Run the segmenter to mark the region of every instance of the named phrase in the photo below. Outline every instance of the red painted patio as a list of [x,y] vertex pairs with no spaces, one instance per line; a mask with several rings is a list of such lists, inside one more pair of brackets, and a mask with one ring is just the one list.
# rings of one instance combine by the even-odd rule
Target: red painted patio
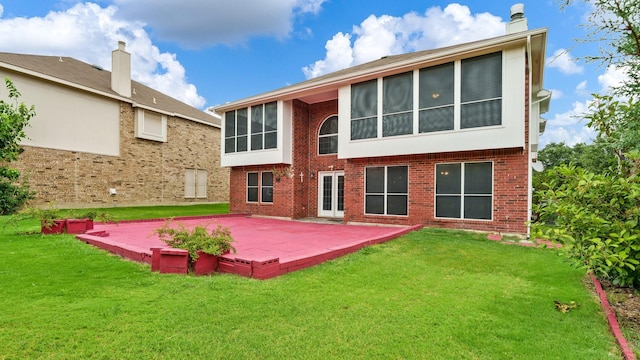
[[[315,265],[356,251],[366,246],[385,242],[422,227],[421,225],[403,227],[392,226],[350,225],[320,222],[298,221],[256,217],[245,215],[213,216],[175,218],[173,222],[179,222],[188,227],[199,225],[215,226],[220,225],[230,228],[237,252],[224,255],[219,259],[218,271],[261,279],[266,279]],[[160,241],[154,230],[163,225],[166,220],[144,220],[114,224],[95,224],[94,229],[76,237],[80,240],[132,260],[151,264],[153,270],[158,269],[158,257],[161,249],[170,255],[169,247]],[[152,249],[156,249],[155,260]]]

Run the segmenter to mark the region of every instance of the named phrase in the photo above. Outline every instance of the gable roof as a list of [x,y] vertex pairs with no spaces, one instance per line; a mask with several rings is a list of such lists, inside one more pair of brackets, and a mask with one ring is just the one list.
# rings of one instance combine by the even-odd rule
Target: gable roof
[[412,69],[430,63],[435,64],[439,61],[448,61],[452,58],[466,55],[471,56],[475,53],[492,49],[500,49],[519,44],[530,44],[533,77],[532,88],[536,89],[542,86],[547,28],[515,33],[436,49],[432,49],[383,57],[379,59],[340,70],[272,91],[214,107],[214,111],[220,114],[227,111],[271,101],[311,98],[315,95],[323,93],[327,95],[327,100],[332,96],[337,99],[337,89],[343,86]]
[[111,72],[94,65],[88,64],[70,57],[31,55],[0,52],[0,67],[64,85],[95,93],[100,95],[132,103],[134,107],[140,107],[172,116],[213,126],[220,127],[220,119],[140,83],[132,80],[132,93],[130,98],[123,97],[111,89]]

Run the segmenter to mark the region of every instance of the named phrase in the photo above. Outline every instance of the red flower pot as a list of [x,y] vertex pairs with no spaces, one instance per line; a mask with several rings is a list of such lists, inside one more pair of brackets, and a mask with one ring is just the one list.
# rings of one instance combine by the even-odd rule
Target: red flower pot
[[41,233],[44,234],[61,234],[64,230],[66,221],[64,220],[53,220],[53,224],[49,226],[47,226],[43,223],[41,223]]

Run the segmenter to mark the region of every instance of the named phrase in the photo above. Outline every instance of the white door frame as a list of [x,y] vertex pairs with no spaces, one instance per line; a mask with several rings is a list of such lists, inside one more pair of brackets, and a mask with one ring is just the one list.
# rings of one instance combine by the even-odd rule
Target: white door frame
[[[325,217],[342,218],[344,215],[344,209],[338,211],[338,178],[342,177],[343,192],[344,190],[344,171],[322,171],[318,173],[318,217]],[[331,202],[329,210],[325,210],[323,206],[324,204],[323,199],[324,181],[325,177],[331,177]]]

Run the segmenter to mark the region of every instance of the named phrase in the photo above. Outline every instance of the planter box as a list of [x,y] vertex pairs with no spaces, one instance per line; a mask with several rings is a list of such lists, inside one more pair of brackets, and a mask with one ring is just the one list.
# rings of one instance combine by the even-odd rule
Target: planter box
[[86,219],[86,230],[93,230],[94,228],[94,220],[92,219]]
[[61,234],[64,230],[66,221],[64,220],[53,220],[53,224],[51,226],[47,227],[43,224],[41,224],[41,233],[44,234]]
[[205,275],[210,274],[216,271],[218,267],[218,256],[205,253],[201,252],[198,252],[198,257],[194,264],[193,272],[197,275]]
[[164,248],[160,250],[159,269],[160,273],[166,273],[187,274],[188,272],[189,256],[187,250],[168,248]]
[[87,228],[87,219],[67,219],[66,224],[66,232],[70,234],[82,234],[86,232]]

